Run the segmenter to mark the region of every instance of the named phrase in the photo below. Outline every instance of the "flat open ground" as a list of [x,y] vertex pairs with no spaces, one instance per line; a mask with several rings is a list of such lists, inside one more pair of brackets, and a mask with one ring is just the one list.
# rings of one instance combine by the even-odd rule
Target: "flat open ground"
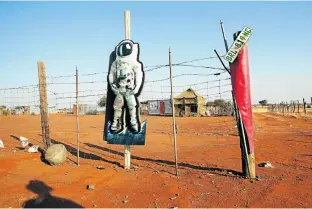
[[[147,146],[132,147],[132,164],[135,168],[128,171],[123,169],[124,159],[122,155],[123,146],[107,145],[102,138],[104,115],[80,117],[81,136],[80,151],[80,166],[76,167],[76,148],[75,117],[68,115],[50,115],[51,136],[55,143],[64,143],[68,150],[68,160],[63,165],[54,167],[47,165],[41,161],[39,153],[29,153],[25,150],[20,149],[20,143],[15,137],[23,136],[28,138],[32,144],[41,144],[40,116],[0,116],[0,136],[6,147],[0,150],[0,207],[21,207],[26,201],[36,198],[42,192],[39,187],[32,191],[26,188],[30,180],[39,180],[52,188],[51,194],[55,197],[65,198],[85,207],[312,207],[312,120],[264,113],[254,113],[254,119],[256,163],[270,161],[275,168],[268,168],[256,167],[258,180],[251,181],[240,177],[241,165],[239,142],[233,117],[177,118],[178,130],[178,156],[180,176],[176,178],[174,163],[172,130],[170,117],[147,117]],[[87,184],[94,184],[95,190],[86,190]],[[104,171],[96,168],[100,165],[105,166]]]

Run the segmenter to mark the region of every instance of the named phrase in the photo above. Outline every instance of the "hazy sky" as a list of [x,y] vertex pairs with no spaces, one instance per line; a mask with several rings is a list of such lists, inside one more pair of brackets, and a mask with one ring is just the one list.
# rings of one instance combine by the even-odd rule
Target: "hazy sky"
[[[226,53],[221,33],[219,20],[224,22],[229,44],[233,41],[232,34],[246,26],[253,28],[254,33],[248,43],[251,75],[252,102],[256,103],[262,99],[267,99],[271,102],[301,100],[304,96],[309,102],[312,95],[312,87],[311,83],[312,73],[309,59],[312,55],[312,2],[0,2],[0,68],[2,72],[0,79],[0,88],[5,88],[37,84],[37,60],[45,61],[47,68],[47,76],[73,75],[77,65],[80,74],[84,74],[107,71],[109,54],[124,37],[124,29],[123,14],[124,10],[131,10],[131,38],[140,43],[141,51],[140,58],[145,66],[168,64],[168,47],[172,48],[172,58],[174,63],[213,56],[215,48],[221,54]],[[84,76],[79,79],[83,82],[97,81],[91,84],[80,84],[80,90],[94,90],[83,92],[82,95],[105,93],[106,83],[96,83],[107,79],[105,73],[89,76]],[[219,76],[182,76],[173,80],[174,85],[184,87],[177,87],[173,90],[178,93],[184,90],[189,84],[227,78],[226,73]],[[168,86],[170,81],[146,83],[145,91],[143,95],[144,99],[163,97],[167,98],[169,94],[155,92],[169,92],[169,88],[159,86]],[[13,102],[12,95],[16,95],[16,99],[23,102],[29,100],[35,102],[37,90],[33,93],[30,89],[23,91],[0,91],[0,102]],[[209,74],[221,71],[202,68],[184,67],[173,67],[174,75],[186,73],[198,73]],[[169,77],[169,71],[167,67],[146,73],[146,80],[150,81]],[[53,84],[48,87],[51,92],[71,92],[75,90],[75,84]],[[222,67],[217,58],[189,64]],[[75,77],[57,79],[47,79],[51,83],[75,83]],[[208,82],[208,95],[218,93],[219,88],[211,88],[219,82]],[[200,94],[207,95],[207,83],[195,86]],[[49,104],[53,103],[53,95],[49,95]],[[228,91],[230,86],[222,87],[221,91]],[[221,81],[221,86],[229,84],[229,81]],[[96,101],[99,96],[95,96],[89,100]],[[229,100],[230,94],[221,96]],[[74,96],[69,93],[62,97]]]

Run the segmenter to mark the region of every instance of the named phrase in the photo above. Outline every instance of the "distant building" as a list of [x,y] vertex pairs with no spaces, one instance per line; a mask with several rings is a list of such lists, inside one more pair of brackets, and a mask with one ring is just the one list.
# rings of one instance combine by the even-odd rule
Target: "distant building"
[[12,113],[14,112],[15,115],[26,115],[30,114],[29,112],[30,106],[17,106],[13,108],[12,109]]
[[33,105],[29,106],[29,114],[36,115],[40,115],[40,105]]
[[141,102],[140,105],[140,114],[148,115],[148,101],[143,101],[145,102]]
[[185,117],[194,116],[200,116],[205,115],[206,107],[205,105],[206,99],[197,93],[191,88],[188,88],[188,89],[179,95],[174,98],[174,104],[175,112],[176,116],[187,116]]
[[148,101],[148,115],[172,115],[172,107],[170,99],[166,99],[164,100],[152,100]]
[[[83,104],[79,104],[79,115],[92,115],[97,114],[98,105]],[[77,106],[75,103],[73,106],[73,114],[76,115],[77,113]]]
[[48,113],[54,113],[63,114],[67,114],[71,111],[70,110],[69,108],[63,108],[54,110],[51,108],[50,107],[50,112]]

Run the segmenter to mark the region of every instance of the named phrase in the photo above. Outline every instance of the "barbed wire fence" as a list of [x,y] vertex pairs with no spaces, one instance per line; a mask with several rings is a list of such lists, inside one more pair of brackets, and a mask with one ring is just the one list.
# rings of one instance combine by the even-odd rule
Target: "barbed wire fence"
[[275,104],[269,104],[267,108],[268,112],[286,115],[303,115],[307,116],[312,115],[312,98],[311,96],[311,101],[310,103],[308,102],[303,98],[302,102],[299,101],[301,100],[293,100],[289,102],[282,102]]
[[[49,119],[51,139],[52,143],[61,143],[65,145],[67,149],[71,154],[69,158],[75,164],[79,146],[79,156],[83,163],[99,164],[101,160],[115,165],[123,165],[123,153],[119,151],[117,146],[107,144],[100,149],[107,151],[98,153],[99,144],[94,143],[94,135],[99,142],[103,140],[104,115],[105,109],[98,106],[100,99],[107,94],[107,71],[88,73],[80,73],[78,85],[79,87],[78,95],[79,103],[78,107],[80,128],[79,133],[79,144],[77,144],[73,137],[77,132],[75,115],[77,110],[76,101],[76,75],[73,68],[73,74],[57,76],[47,76],[46,79],[48,103]],[[205,58],[184,61],[179,63],[173,64],[173,97],[178,96],[190,88],[205,99],[205,103],[201,104],[190,104],[190,110],[198,108],[203,110],[199,116],[201,117],[210,116],[214,117],[213,124],[208,124],[204,129],[192,128],[177,121],[177,135],[182,135],[233,136],[238,136],[232,101],[232,90],[230,77],[224,68],[209,66],[205,63],[218,58],[216,57],[207,57]],[[0,89],[0,100],[3,105],[1,112],[2,115],[40,115],[40,105],[39,84],[34,85],[22,86],[14,88],[8,88]],[[140,102],[159,100],[170,100],[170,89],[169,76],[162,76],[170,73],[168,72],[169,64],[146,66],[144,68],[146,79],[143,90],[139,98]],[[172,127],[170,125],[162,127],[153,127],[149,133],[158,134],[172,135]],[[100,113],[103,117],[100,118],[103,122],[101,127],[94,125],[88,115],[95,115]],[[214,101],[223,100],[222,104],[218,106]],[[89,70],[78,68],[79,72],[84,72]],[[148,162],[148,158],[140,158]],[[135,161],[138,157],[133,159],[135,166]],[[57,116],[62,113],[62,117]],[[46,74],[49,75],[49,69]],[[40,143],[39,139],[36,143]]]

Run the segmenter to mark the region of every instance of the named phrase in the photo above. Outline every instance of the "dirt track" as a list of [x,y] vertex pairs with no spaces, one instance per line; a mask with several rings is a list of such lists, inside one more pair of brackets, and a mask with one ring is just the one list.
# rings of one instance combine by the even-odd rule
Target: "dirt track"
[[[57,142],[62,142],[67,146],[69,159],[62,166],[52,167],[45,164],[40,160],[40,154],[19,150],[20,144],[14,137],[25,136],[34,144],[41,144],[40,116],[0,116],[0,137],[5,145],[5,149],[0,149],[0,207],[22,207],[23,202],[38,197],[26,187],[30,180],[40,180],[53,189],[51,195],[71,200],[84,207],[312,207],[312,120],[282,116],[265,113],[255,113],[254,119],[256,163],[270,161],[275,168],[265,168],[257,167],[257,174],[260,178],[251,182],[238,176],[241,169],[239,143],[234,121],[232,117],[206,118],[178,118],[178,157],[180,173],[179,177],[174,176],[173,140],[171,134],[171,117],[148,117],[147,146],[132,147],[132,165],[136,168],[129,171],[123,169],[124,160],[122,155],[123,147],[119,146],[107,145],[102,139],[102,134],[104,115],[80,117],[81,135],[80,167],[76,167],[76,149],[75,116],[68,116],[55,115],[50,116],[51,137]],[[95,190],[89,190],[85,188],[89,184],[95,185]],[[97,165],[102,165],[106,168],[102,170],[97,169]]]

